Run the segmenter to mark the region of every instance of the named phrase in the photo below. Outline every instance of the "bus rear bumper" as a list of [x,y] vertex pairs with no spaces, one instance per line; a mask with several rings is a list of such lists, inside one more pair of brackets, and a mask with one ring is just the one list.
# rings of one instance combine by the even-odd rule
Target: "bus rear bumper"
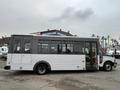
[[10,70],[11,67],[9,66],[5,66],[4,69],[6,70]]

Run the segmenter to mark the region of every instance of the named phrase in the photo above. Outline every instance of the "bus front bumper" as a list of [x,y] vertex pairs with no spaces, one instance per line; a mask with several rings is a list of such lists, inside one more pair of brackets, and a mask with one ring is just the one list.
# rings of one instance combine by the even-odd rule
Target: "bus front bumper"
[[5,66],[4,69],[6,70],[10,70],[11,67],[9,66]]

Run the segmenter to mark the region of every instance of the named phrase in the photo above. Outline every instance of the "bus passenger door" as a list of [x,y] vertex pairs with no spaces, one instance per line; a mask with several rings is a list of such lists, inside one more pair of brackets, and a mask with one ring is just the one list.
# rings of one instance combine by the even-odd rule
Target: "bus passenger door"
[[95,42],[86,42],[86,46],[85,44],[86,48],[85,46],[86,60],[86,70],[97,70],[98,68],[97,59],[98,61],[97,56],[97,43]]
[[23,65],[27,64],[31,64],[31,45],[32,47],[31,43],[31,39],[33,38],[29,37],[24,37],[23,39],[22,48],[23,46],[22,55],[22,63]]

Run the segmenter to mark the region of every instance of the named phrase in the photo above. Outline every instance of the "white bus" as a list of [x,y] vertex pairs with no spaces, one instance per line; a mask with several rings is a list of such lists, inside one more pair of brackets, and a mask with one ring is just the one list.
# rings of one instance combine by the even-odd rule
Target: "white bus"
[[[12,35],[10,40],[8,56],[7,57],[7,64],[5,67],[5,69],[16,70],[31,70],[35,71],[39,74],[44,74],[48,71],[63,70],[99,70],[100,67],[105,67],[103,68],[107,71],[111,71],[113,66],[116,66],[115,61],[113,57],[109,57],[109,59],[105,57],[99,55],[99,40],[96,38],[87,38],[69,37],[59,37],[41,36],[23,35]],[[103,62],[103,58],[105,59]]]

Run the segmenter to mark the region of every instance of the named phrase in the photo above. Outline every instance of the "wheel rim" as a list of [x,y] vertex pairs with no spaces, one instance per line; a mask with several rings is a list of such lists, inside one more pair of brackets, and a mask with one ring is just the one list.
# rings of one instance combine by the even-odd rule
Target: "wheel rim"
[[40,74],[44,74],[46,71],[46,67],[43,65],[39,65],[38,68],[38,73]]
[[111,70],[111,65],[110,64],[106,64],[106,70],[109,71]]

